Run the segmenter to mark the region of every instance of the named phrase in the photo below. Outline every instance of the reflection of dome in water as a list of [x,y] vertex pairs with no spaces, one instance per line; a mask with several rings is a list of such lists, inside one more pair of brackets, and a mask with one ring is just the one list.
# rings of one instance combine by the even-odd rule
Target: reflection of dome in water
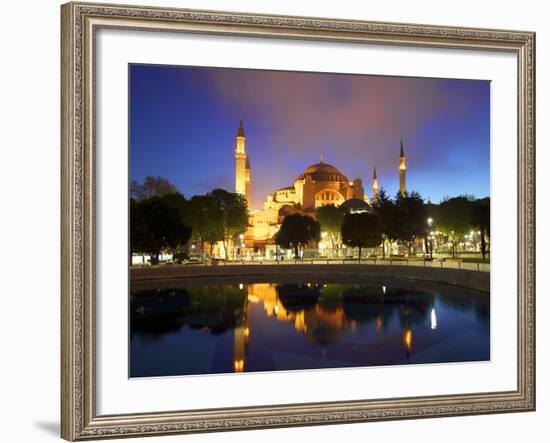
[[344,175],[335,167],[329,164],[327,164],[321,161],[320,163],[314,164],[306,168],[300,176],[298,176],[297,180],[302,180],[309,176],[313,181],[325,181],[344,182],[348,182],[348,178]]

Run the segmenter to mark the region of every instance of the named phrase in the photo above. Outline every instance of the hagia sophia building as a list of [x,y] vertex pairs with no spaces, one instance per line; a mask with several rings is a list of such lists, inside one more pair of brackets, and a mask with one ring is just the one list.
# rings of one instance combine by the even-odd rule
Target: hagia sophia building
[[[372,200],[365,193],[362,180],[358,177],[351,181],[336,167],[326,163],[321,158],[320,162],[309,166],[296,178],[291,186],[280,188],[266,197],[262,210],[249,210],[249,225],[243,240],[245,250],[266,253],[270,246],[274,248],[274,236],[278,230],[285,216],[295,213],[307,214],[315,218],[317,208],[325,205],[344,206],[353,212],[368,211],[372,204],[377,202],[379,189],[376,168],[373,172],[372,187]],[[235,150],[235,192],[245,196],[249,207],[251,207],[251,163],[246,150],[245,133],[242,118],[239,125],[236,137]],[[399,171],[400,193],[406,193],[406,165],[402,141],[401,141],[398,171]]]

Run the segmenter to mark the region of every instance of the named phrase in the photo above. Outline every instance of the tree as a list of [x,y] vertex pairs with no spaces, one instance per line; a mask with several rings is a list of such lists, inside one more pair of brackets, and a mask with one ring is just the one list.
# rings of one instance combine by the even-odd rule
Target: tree
[[395,202],[397,209],[397,218],[400,224],[400,228],[398,232],[397,239],[404,241],[407,245],[408,249],[408,255],[411,255],[412,246],[417,238],[425,237],[427,232],[427,212],[422,198],[419,193],[413,191],[410,193],[406,192],[402,194],[398,192],[396,195]]
[[359,248],[359,263],[361,260],[361,252],[363,247],[375,247],[379,245],[382,240],[382,236],[383,232],[381,223],[377,215],[366,212],[361,213],[350,213],[346,214],[343,221],[341,234],[344,243],[349,246]]
[[216,213],[219,214],[222,232],[222,240],[226,258],[228,257],[228,243],[237,236],[245,232],[248,222],[248,212],[246,200],[243,195],[235,193],[231,193],[222,189],[215,189],[206,195],[213,199]]
[[155,265],[159,263],[159,257],[162,250],[169,248],[173,249],[179,246],[187,243],[191,236],[191,228],[184,224],[181,220],[177,210],[167,204],[157,197],[155,197],[138,202],[131,203],[131,252],[147,252],[150,256],[151,264]]
[[483,260],[485,260],[486,256],[486,236],[490,238],[490,197],[485,198],[476,200],[472,205],[471,217],[471,221],[472,225],[478,228],[480,232],[481,243],[480,247]]
[[157,177],[147,176],[144,180],[143,184],[140,184],[135,180],[131,182],[130,189],[130,196],[137,201],[139,201],[154,197],[161,197],[170,194],[177,194],[178,192],[176,186],[163,177]]
[[374,211],[378,216],[381,224],[383,235],[382,246],[383,244],[383,258],[385,258],[386,250],[386,241],[390,242],[398,239],[401,227],[396,204],[387,194],[384,189],[380,189],[378,196],[378,201],[374,206]]
[[201,260],[204,260],[204,248],[206,242],[210,247],[210,255],[212,255],[213,246],[217,242],[223,240],[223,233],[222,216],[214,198],[209,195],[196,195],[191,198],[187,205],[187,209],[185,215],[187,223],[192,227],[193,233],[193,238],[201,244]]
[[318,208],[317,211],[317,220],[319,223],[322,230],[327,232],[331,239],[333,249],[335,248],[335,244],[340,244],[341,238],[341,229],[344,217],[346,212],[345,208],[340,207],[336,207],[333,205],[326,205]]
[[320,239],[320,227],[319,223],[309,216],[304,216],[300,214],[292,214],[285,217],[281,226],[275,237],[276,244],[288,249],[293,248],[295,260],[298,258],[299,250],[301,247],[303,249],[309,242],[318,242]]
[[456,253],[456,242],[465,235],[470,230],[472,218],[471,214],[472,208],[472,202],[470,198],[466,196],[458,196],[460,197],[448,198],[441,202],[437,211],[437,224],[440,230],[446,234],[451,241],[452,245],[452,256],[455,257]]

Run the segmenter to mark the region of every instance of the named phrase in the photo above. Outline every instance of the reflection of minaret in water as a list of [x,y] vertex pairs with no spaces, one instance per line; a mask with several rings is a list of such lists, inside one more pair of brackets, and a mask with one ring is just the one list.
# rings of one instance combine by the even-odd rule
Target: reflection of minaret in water
[[406,165],[403,145],[403,141],[401,139],[400,150],[399,175],[400,184],[399,191],[402,196],[406,193]]
[[[234,367],[234,372],[244,372],[248,344],[250,332],[248,319],[249,315],[248,311],[249,307],[248,301],[246,301],[246,306],[244,312],[243,324],[240,325],[234,328],[234,357],[233,361]],[[245,292],[249,289],[245,287]]]
[[235,148],[234,155],[235,153],[235,192],[244,196],[246,199],[248,205],[250,208],[251,185],[250,162],[246,152],[244,128],[242,118],[240,118],[239,127],[237,132]]
[[379,190],[377,177],[376,168],[375,166],[373,173],[372,192],[373,190],[373,202],[376,206],[378,204],[378,200]]

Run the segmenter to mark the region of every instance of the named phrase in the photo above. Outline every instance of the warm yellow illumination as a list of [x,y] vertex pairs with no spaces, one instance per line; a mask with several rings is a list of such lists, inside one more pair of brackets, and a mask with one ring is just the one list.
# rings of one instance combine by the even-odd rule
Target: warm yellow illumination
[[234,371],[237,372],[243,372],[244,370],[244,360],[240,359],[234,361]]
[[404,331],[403,338],[403,342],[405,346],[407,352],[408,354],[411,350],[412,344],[412,330],[409,328]]
[[252,294],[248,294],[248,298],[247,296],[248,301],[252,303],[256,303],[260,302],[260,299],[256,296]]

